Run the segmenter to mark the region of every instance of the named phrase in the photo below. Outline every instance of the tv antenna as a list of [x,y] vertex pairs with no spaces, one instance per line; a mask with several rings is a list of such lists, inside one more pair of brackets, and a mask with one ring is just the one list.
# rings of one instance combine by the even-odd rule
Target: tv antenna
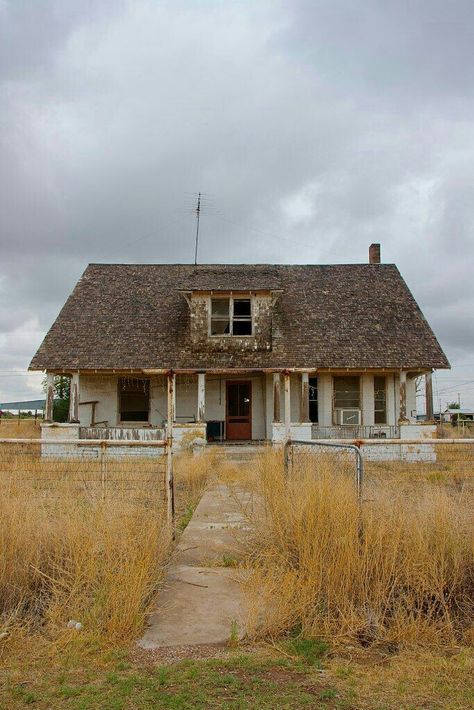
[[201,194],[199,191],[197,199],[197,205],[195,209],[196,219],[196,226],[195,249],[195,253],[194,264],[197,265],[198,255],[199,231],[200,220],[201,206]]

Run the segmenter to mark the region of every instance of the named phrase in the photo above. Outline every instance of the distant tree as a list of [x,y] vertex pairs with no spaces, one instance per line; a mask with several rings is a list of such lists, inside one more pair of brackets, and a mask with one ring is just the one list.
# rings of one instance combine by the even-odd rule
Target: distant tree
[[459,402],[452,402],[448,404],[448,408],[451,409],[460,409],[460,406]]
[[[61,422],[67,421],[69,409],[70,391],[70,377],[62,375],[58,375],[54,377],[54,394],[53,417],[54,421]],[[43,389],[46,394],[46,377],[43,381]]]

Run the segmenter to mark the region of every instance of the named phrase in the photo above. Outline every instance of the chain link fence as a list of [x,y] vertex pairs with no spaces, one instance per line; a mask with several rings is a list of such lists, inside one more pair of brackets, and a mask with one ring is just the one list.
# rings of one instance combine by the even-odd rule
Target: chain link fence
[[401,486],[407,487],[425,482],[432,484],[445,484],[457,491],[474,492],[474,439],[434,439],[432,440],[394,441],[362,440],[351,444],[343,442],[299,441],[290,440],[285,446],[285,469],[288,475],[297,476],[309,471],[316,473],[328,470],[352,478],[360,500],[362,494],[363,480],[367,485],[377,481],[382,482],[390,477],[398,479]]
[[103,502],[111,506],[116,504],[138,506],[169,516],[173,508],[173,486],[171,464],[166,441],[141,442],[129,441],[63,441],[59,442],[40,439],[0,439],[0,495],[10,498],[22,496],[43,500],[47,504],[72,497],[79,502]]

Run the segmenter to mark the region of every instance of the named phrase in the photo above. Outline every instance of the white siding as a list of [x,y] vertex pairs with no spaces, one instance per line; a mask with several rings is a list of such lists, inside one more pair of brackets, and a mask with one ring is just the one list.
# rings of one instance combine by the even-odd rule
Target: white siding
[[417,407],[416,402],[416,377],[407,377],[406,397],[407,399],[406,407],[407,417],[410,421],[416,422],[416,411]]
[[360,377],[361,400],[362,414],[362,424],[366,426],[370,426],[374,425],[374,376],[371,374],[365,374]]
[[318,377],[318,402],[319,426],[332,426],[332,376],[327,373],[321,373]]
[[[95,421],[98,422],[106,421],[108,426],[116,426],[118,422],[118,380],[116,376],[83,376],[81,375],[79,379],[79,403],[96,400]],[[91,423],[91,417],[92,409],[91,405],[79,405],[79,418],[81,425],[89,426]]]

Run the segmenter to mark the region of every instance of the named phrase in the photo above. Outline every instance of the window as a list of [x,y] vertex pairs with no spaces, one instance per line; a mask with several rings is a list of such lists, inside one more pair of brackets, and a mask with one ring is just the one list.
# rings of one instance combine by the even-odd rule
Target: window
[[334,404],[335,408],[360,408],[360,397],[359,376],[342,376],[340,377],[334,377]]
[[346,425],[351,424],[356,425],[360,424],[360,378],[357,376],[342,376],[338,377],[334,377],[334,390],[333,394],[334,412],[334,423]]
[[119,396],[120,422],[148,422],[149,418],[150,384],[148,379],[134,378],[123,377],[119,381]]
[[311,378],[310,376],[309,381],[309,418],[312,423],[318,423],[318,382],[317,377]]
[[386,378],[383,376],[374,376],[374,420],[375,424],[386,424]]
[[252,306],[250,298],[211,298],[211,321],[210,334],[213,336],[231,335],[236,336],[247,336],[252,335]]

